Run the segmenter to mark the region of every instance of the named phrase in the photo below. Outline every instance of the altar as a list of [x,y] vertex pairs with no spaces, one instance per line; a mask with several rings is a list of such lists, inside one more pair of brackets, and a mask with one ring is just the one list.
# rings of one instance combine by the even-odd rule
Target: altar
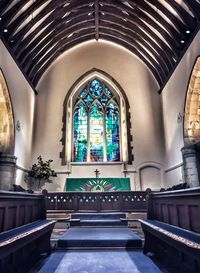
[[131,190],[130,183],[130,178],[67,178],[66,181],[66,190],[67,192],[72,191],[85,192],[103,192],[122,191],[129,191]]

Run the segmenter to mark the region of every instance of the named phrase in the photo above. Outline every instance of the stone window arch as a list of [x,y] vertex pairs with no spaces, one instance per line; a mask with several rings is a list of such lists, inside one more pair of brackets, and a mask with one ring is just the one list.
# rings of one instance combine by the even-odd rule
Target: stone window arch
[[95,69],[93,69],[82,76],[71,88],[66,97],[64,105],[63,128],[63,140],[64,148],[62,154],[61,153],[64,164],[71,162],[82,163],[125,162],[132,163],[133,160],[131,144],[130,125],[129,105],[125,94],[119,85],[109,76],[105,72]]

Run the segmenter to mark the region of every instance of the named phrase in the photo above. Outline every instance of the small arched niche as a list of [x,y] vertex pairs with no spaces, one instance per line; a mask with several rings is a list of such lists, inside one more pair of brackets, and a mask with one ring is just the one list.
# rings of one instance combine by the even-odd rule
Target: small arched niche
[[149,165],[151,166],[144,166],[139,169],[139,173],[140,179],[141,190],[145,190],[148,188],[150,188],[152,190],[159,190],[161,186],[162,177],[161,176],[161,172],[160,168],[156,167],[157,166],[153,166]]
[[200,141],[200,57],[198,57],[195,64],[193,69],[192,72],[189,83],[186,98],[185,111],[184,124],[184,141],[186,145],[190,144],[194,144]]
[[0,70],[0,153],[5,154],[14,154],[14,121],[12,107],[9,93],[5,78],[1,69]]

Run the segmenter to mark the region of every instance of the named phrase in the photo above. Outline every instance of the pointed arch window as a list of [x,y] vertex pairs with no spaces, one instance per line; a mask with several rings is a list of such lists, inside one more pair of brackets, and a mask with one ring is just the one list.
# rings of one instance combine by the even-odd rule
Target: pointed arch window
[[91,72],[92,73],[82,77],[81,80],[76,82],[66,98],[65,105],[65,118],[66,122],[65,145],[65,162],[87,163],[106,162],[127,162],[129,159],[127,129],[127,104],[123,95],[119,87],[107,77],[98,71]]

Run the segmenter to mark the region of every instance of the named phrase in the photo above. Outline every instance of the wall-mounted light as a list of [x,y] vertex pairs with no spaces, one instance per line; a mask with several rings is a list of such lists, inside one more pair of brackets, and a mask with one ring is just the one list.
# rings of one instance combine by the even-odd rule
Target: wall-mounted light
[[16,125],[16,130],[19,131],[21,130],[21,125],[19,120],[17,120]]
[[179,112],[177,115],[177,123],[181,123],[183,119],[183,117],[181,113]]

